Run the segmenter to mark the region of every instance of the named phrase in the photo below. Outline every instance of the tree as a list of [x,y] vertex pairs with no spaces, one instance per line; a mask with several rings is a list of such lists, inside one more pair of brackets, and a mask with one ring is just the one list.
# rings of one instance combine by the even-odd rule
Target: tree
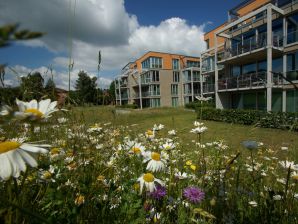
[[50,99],[52,100],[56,100],[57,96],[56,98],[56,87],[54,82],[53,79],[49,78],[51,79],[48,79],[48,80],[45,87],[45,92]]
[[75,87],[77,91],[79,101],[82,103],[95,103],[96,101],[96,82],[97,78],[96,77],[92,77],[92,78],[84,71],[80,71],[78,74],[79,78],[76,81],[76,85]]
[[115,95],[115,81],[112,81],[111,83],[108,91],[110,103],[113,102],[114,104],[116,96]]
[[40,73],[38,72],[34,72],[33,74],[29,73],[28,75],[21,78],[21,83],[20,87],[23,94],[23,100],[31,100],[33,99],[40,100],[40,99],[44,94],[44,89],[43,84],[44,86],[44,80]]

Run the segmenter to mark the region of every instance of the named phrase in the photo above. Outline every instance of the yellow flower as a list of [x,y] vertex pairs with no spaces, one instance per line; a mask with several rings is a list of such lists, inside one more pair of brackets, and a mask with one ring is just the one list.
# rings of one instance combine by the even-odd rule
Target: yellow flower
[[194,172],[196,169],[196,165],[190,165],[190,167]]
[[188,166],[192,165],[192,160],[188,160],[187,162],[186,160],[186,165],[188,165]]
[[79,206],[85,203],[85,197],[82,195],[77,195],[76,200],[75,198],[75,203],[78,207]]
[[58,148],[52,148],[50,152],[51,155],[56,155],[60,153],[60,149]]
[[104,181],[105,177],[106,176],[100,175],[97,177],[98,182],[99,181]]

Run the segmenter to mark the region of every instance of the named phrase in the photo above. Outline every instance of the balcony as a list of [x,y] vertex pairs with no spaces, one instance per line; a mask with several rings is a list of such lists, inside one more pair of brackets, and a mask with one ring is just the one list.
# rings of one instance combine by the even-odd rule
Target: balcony
[[[251,89],[266,88],[267,80],[267,73],[265,72],[260,72],[258,73],[246,74],[238,76],[225,78],[221,79],[218,80],[218,90],[221,91],[225,91],[239,89]],[[283,83],[283,79],[277,74],[272,74],[272,82],[273,86],[277,87],[282,85]]]
[[213,83],[203,83],[203,93],[206,94],[210,93],[214,93],[215,89],[215,84]]
[[[219,54],[218,63],[222,63],[226,61],[230,61],[231,62],[236,63],[240,60],[246,60],[247,63],[247,59],[251,58],[252,60],[256,57],[266,57],[266,52],[265,50],[267,46],[267,33],[263,33],[259,35],[251,37],[247,39],[246,39],[242,41],[244,42],[235,44],[231,47],[225,47],[225,49]],[[277,53],[281,54],[282,53],[283,43],[284,39],[282,35],[273,35],[272,40],[273,52],[273,56],[277,56]],[[245,56],[247,57],[239,59],[239,57]]]
[[[142,92],[141,94],[142,98],[149,98],[160,97],[160,93],[156,92],[151,92],[147,91],[149,92]],[[133,98],[140,98],[140,94],[139,93],[135,93],[133,96]]]

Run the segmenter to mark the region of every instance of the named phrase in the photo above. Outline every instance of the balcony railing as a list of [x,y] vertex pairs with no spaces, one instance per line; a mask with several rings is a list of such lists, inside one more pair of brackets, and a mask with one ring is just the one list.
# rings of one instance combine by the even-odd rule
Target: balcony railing
[[[258,72],[260,73],[255,73],[242,75],[234,77],[225,78],[218,80],[218,88],[219,90],[232,89],[245,88],[262,87],[266,87],[267,79],[267,73],[265,72]],[[272,74],[272,84],[275,85],[279,85],[283,84],[283,78],[277,74]]]
[[211,83],[203,83],[203,93],[213,93],[215,90],[215,85]]
[[[142,97],[159,97],[160,95],[160,93],[158,92],[142,92]],[[140,94],[138,93],[136,93],[132,96],[135,98],[139,98]]]
[[[219,55],[222,57],[217,60],[219,61],[223,60],[236,56],[262,48],[266,47],[267,45],[267,33],[263,33],[257,36],[254,36],[244,40],[243,41],[242,43],[235,44],[233,47],[225,48],[224,53]],[[272,36],[272,44],[273,46],[278,48],[283,47],[283,41],[284,39],[282,35],[277,34]]]

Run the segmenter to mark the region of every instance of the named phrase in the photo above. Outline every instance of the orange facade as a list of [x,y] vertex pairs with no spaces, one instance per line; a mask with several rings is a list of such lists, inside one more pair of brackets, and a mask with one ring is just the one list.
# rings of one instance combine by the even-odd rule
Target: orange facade
[[186,67],[187,60],[196,61],[196,62],[200,62],[200,58],[196,57],[191,57],[182,55],[166,53],[156,52],[154,52],[151,51],[147,53],[143,55],[143,56],[136,60],[137,69],[140,71],[142,70],[142,66],[141,63],[145,60],[150,57],[158,57],[162,58],[163,62],[163,69],[168,70],[172,70],[172,59],[179,59],[180,61],[180,68],[182,68]]
[[[204,34],[204,41],[209,41],[209,48],[213,48],[215,44],[215,37],[214,39],[215,32],[223,28],[226,24],[225,22],[224,24],[223,24],[216,28],[212,30],[207,33]],[[218,37],[217,40],[217,44],[221,44],[224,43],[224,38],[220,37]]]
[[253,11],[270,2],[272,1],[268,0],[256,0],[254,1],[253,1],[247,5],[237,10],[237,12],[239,15],[241,17]]

